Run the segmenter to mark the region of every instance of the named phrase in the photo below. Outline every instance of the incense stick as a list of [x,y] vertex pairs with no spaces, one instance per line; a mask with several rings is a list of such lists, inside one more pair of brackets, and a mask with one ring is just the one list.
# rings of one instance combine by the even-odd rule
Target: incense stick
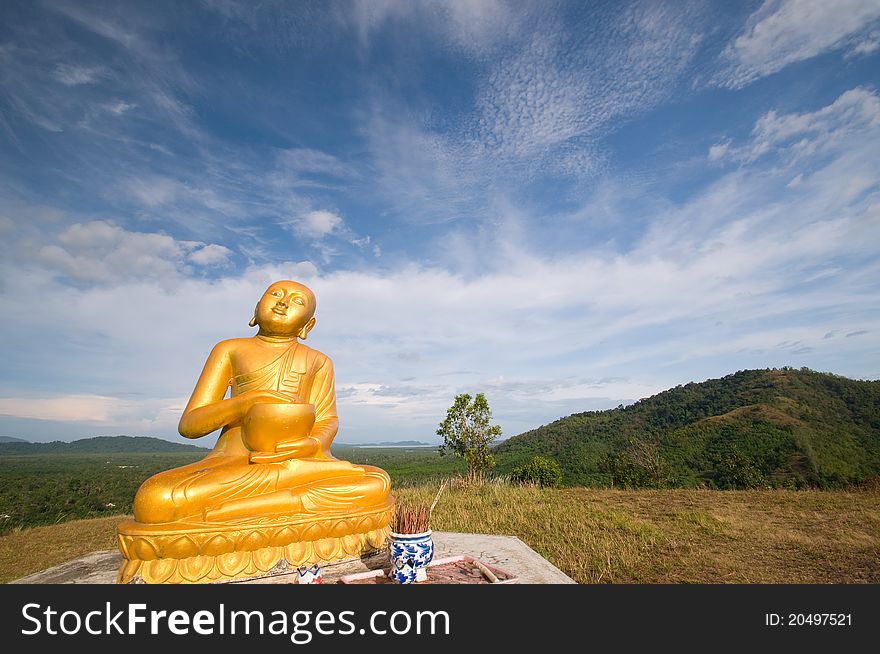
[[395,507],[394,515],[392,521],[392,532],[403,534],[413,534],[422,533],[429,530],[430,526],[430,509],[427,507],[416,507],[398,503]]
[[395,507],[394,514],[392,518],[391,527],[393,532],[401,534],[416,534],[425,532],[430,529],[430,520],[433,510],[437,504],[443,491],[449,480],[444,480],[439,489],[430,507],[422,505],[414,505],[398,502]]

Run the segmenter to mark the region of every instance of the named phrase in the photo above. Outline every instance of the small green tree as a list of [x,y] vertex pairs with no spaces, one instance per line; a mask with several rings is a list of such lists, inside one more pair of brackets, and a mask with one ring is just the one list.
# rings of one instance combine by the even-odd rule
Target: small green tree
[[724,489],[750,489],[759,487],[765,483],[765,479],[752,460],[733,444],[725,451],[711,457],[711,461],[714,466],[712,474],[712,481],[717,488]]
[[661,488],[666,484],[669,466],[663,456],[658,440],[647,437],[636,437],[628,439],[629,445],[622,453],[624,460],[637,468],[644,469],[649,485],[654,487]]
[[443,437],[443,444],[440,448],[441,455],[452,454],[463,458],[467,466],[467,479],[469,483],[482,484],[485,471],[496,464],[490,452],[491,443],[501,434],[501,427],[497,425],[490,425],[491,410],[484,394],[480,393],[473,398],[468,394],[460,394],[456,396],[453,405],[448,409],[446,418],[440,425],[436,433]]
[[541,456],[534,456],[532,460],[524,466],[518,467],[511,472],[511,480],[515,483],[533,483],[542,488],[546,487],[557,488],[562,485],[562,471],[560,466],[555,460]]
[[644,488],[650,486],[650,478],[646,469],[635,465],[619,452],[618,454],[610,454],[599,464],[600,470],[609,474],[612,480],[612,486],[618,486],[624,488]]

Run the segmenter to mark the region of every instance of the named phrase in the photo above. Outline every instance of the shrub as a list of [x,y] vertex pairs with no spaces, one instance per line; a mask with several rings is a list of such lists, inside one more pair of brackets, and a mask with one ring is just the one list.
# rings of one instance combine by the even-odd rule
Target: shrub
[[716,488],[725,490],[734,489],[748,489],[757,488],[765,484],[765,478],[754,464],[752,460],[738,449],[735,445],[731,445],[728,450],[712,457],[714,468],[712,472],[712,480]]
[[524,466],[515,468],[511,473],[511,481],[515,483],[525,484],[529,483],[538,485],[540,487],[547,487],[556,488],[562,486],[562,471],[560,466],[555,460],[540,456],[535,456],[529,463]]

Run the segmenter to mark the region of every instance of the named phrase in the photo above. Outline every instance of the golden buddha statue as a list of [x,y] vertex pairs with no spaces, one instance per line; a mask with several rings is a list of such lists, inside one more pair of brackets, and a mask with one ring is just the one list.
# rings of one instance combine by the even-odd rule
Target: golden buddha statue
[[260,326],[256,336],[222,341],[211,352],[180,421],[179,432],[187,438],[198,438],[223,428],[211,453],[198,462],[154,475],[143,483],[134,499],[134,519],[118,526],[119,545],[125,559],[119,571],[118,582],[178,583],[223,581],[255,577],[303,565],[357,556],[383,545],[393,507],[388,474],[379,469],[338,460],[330,454],[330,445],[338,430],[333,366],[328,356],[301,343],[315,324],[315,297],[309,288],[291,280],[272,283],[257,304],[251,326]]

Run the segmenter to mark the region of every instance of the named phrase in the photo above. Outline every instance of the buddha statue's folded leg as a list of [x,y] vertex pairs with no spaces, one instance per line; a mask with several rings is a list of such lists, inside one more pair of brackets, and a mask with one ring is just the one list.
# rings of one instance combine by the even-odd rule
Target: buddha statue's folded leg
[[338,479],[319,482],[308,486],[301,496],[304,513],[314,513],[324,510],[342,510],[353,507],[360,509],[368,509],[383,506],[387,501],[390,493],[391,483],[390,478],[384,470],[371,466],[354,466],[364,472],[360,475],[343,477]]
[[384,471],[370,466],[356,466],[344,461],[310,461],[300,460],[287,465],[271,464],[252,467],[278,471],[277,490],[253,496],[232,498],[214,502],[204,510],[205,520],[218,521],[257,515],[283,514],[296,515],[313,515],[325,512],[329,515],[340,515],[383,507],[387,504],[390,488],[390,479]]
[[201,517],[204,507],[216,499],[228,481],[242,477],[242,471],[247,470],[247,460],[240,457],[209,456],[200,461],[156,474],[145,481],[136,493],[133,505],[133,512],[136,521],[142,523],[161,523],[178,521],[184,518],[196,516]]

